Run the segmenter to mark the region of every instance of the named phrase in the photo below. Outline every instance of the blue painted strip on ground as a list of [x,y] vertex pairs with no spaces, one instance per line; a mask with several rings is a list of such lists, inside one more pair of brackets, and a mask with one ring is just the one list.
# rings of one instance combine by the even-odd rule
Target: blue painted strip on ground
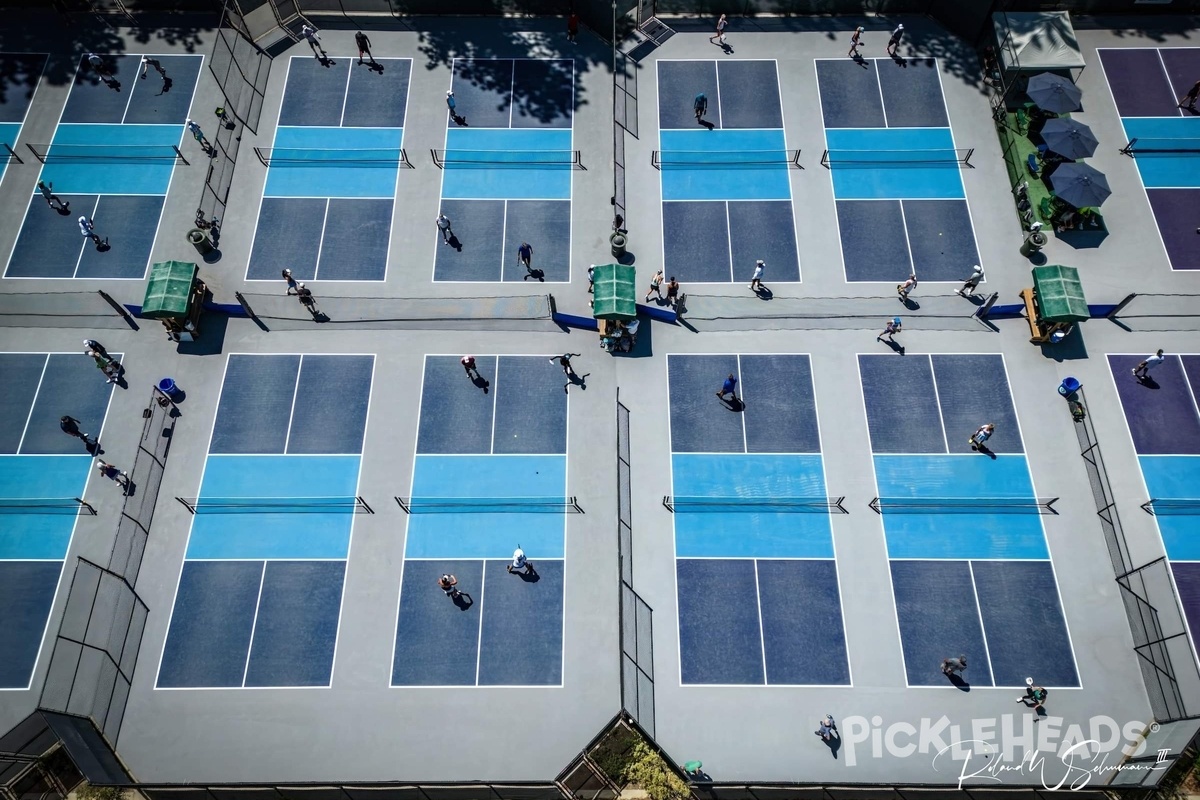
[[[508,559],[518,543],[531,559],[564,557],[565,518],[561,511],[534,513],[475,512],[420,513],[409,516],[405,558]],[[418,455],[415,462],[412,495],[419,498],[503,498],[526,497],[563,498],[566,492],[566,456],[521,456],[497,455],[463,456]]]
[[[1163,117],[1159,118],[1123,118],[1122,122],[1128,139],[1138,138],[1142,147],[1174,149],[1180,147],[1200,148],[1200,117]],[[1200,154],[1195,152],[1189,153],[1143,152],[1134,157],[1144,185],[1148,188],[1161,188],[1176,187],[1191,188],[1200,187]]]
[[[82,498],[92,460],[90,455],[25,456],[0,455],[0,498]],[[77,516],[66,509],[56,510],[52,513],[5,514],[0,529],[0,559],[61,559],[66,557]]]
[[[840,200],[893,198],[908,199],[960,199],[965,197],[959,164],[952,159],[953,140],[949,128],[889,128],[885,129],[826,129],[826,138],[829,151],[842,151],[840,158],[854,158],[844,151],[865,151],[860,158],[921,158],[934,156],[917,154],[912,151],[946,151],[944,163],[835,163],[839,153],[831,152],[831,159],[836,160],[832,169],[835,197]],[[885,156],[879,151],[897,151],[891,156]]]
[[[350,507],[344,511],[313,513],[200,513],[195,516],[187,554],[188,559],[341,559],[347,556],[354,513]],[[351,497],[356,496],[360,456],[231,456],[209,455],[199,497],[268,498],[296,498],[299,505],[307,498],[328,497]]]
[[[41,179],[52,183],[57,194],[97,194],[164,195],[177,162],[169,148],[179,146],[182,130],[181,125],[125,125],[61,124],[57,129],[50,150],[51,160],[42,167]],[[56,145],[85,145],[96,148],[92,155],[85,156],[97,160],[54,160]],[[131,160],[139,145],[146,146],[162,157],[154,160]],[[59,149],[59,154],[76,151]]]
[[[1018,513],[961,513],[956,508],[954,513],[911,513],[907,511],[884,512],[884,526],[890,558],[947,559],[1047,559],[1048,552],[1040,516],[1029,510]],[[878,489],[881,497],[928,499],[945,498],[1003,498],[1034,499],[1034,491],[1024,455],[998,455],[994,460],[982,455],[966,455],[875,455],[874,459]]]
[[[375,197],[390,198],[394,196],[404,129],[387,128],[279,127],[276,132],[272,153],[281,160],[269,166],[264,196],[275,197],[295,197],[352,198]],[[368,160],[346,161],[344,150],[367,150],[379,152],[359,154],[359,158]],[[283,163],[285,156],[280,150],[296,150],[291,156],[308,159],[312,161]]]
[[[1140,455],[1139,461],[1150,498],[1160,499],[1200,498],[1200,456]],[[1164,544],[1168,558],[1174,561],[1200,561],[1200,539],[1197,535],[1198,529],[1196,511],[1186,514],[1171,514],[1165,511],[1155,516]]]
[[[725,510],[689,509],[682,505],[675,508],[676,557],[833,558],[833,548],[828,513],[823,510],[789,513],[754,507]],[[772,499],[790,497],[825,498],[826,492],[821,455],[673,454],[672,459],[674,497],[728,497]]]
[[[791,196],[784,131],[780,129],[762,130],[665,130],[660,132],[660,147],[664,164],[661,170],[663,200],[789,200]],[[693,166],[671,162],[672,154],[687,152],[692,155],[677,158],[701,160],[707,163]],[[755,151],[765,151],[772,163],[738,164],[738,158],[752,161],[760,156],[751,155]]]
[[[570,199],[574,168],[567,164],[535,165],[480,163],[447,164],[443,176],[442,197],[457,199]],[[496,158],[517,158],[513,153],[527,151],[531,160],[547,152],[573,150],[571,129],[479,129],[461,128],[448,131],[447,145],[448,159],[455,158],[453,151],[498,151]]]

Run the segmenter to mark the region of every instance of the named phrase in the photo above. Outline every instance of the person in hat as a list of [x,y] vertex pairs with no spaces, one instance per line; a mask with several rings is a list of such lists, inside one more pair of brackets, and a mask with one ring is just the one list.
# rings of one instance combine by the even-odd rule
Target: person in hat
[[456,112],[456,99],[452,90],[448,90],[446,93],[446,102],[450,115],[451,119],[458,123],[459,118]]
[[904,25],[901,23],[893,30],[889,39],[886,49],[889,55],[894,56],[896,55],[896,49],[903,37],[904,33]]
[[858,48],[861,44],[861,37],[865,30],[865,27],[859,26],[852,35],[851,44],[848,54],[848,56],[856,59],[859,58]]

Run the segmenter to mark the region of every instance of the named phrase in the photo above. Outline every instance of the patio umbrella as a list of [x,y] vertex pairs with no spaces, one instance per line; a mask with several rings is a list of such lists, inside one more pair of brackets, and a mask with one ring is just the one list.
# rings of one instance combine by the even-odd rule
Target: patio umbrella
[[1033,76],[1029,79],[1026,92],[1037,106],[1048,112],[1061,113],[1080,110],[1081,90],[1067,78],[1055,74],[1043,72]]
[[1077,208],[1099,206],[1111,193],[1106,177],[1096,169],[1084,163],[1066,163],[1057,168],[1050,179],[1056,196]]
[[1093,155],[1098,145],[1098,140],[1087,125],[1067,118],[1057,118],[1046,121],[1041,131],[1042,138],[1049,150],[1069,159],[1085,158]]

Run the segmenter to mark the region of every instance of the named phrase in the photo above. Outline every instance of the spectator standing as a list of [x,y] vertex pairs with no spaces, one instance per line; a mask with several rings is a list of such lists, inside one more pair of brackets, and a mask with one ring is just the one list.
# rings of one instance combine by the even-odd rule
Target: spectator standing
[[362,32],[360,31],[355,34],[355,40],[358,51],[358,61],[359,65],[363,65],[363,55],[366,54],[372,64],[376,63],[370,50],[371,44],[369,38]]
[[117,482],[123,489],[128,490],[130,483],[129,477],[126,472],[119,469],[113,465],[101,459],[97,458],[96,465],[98,472],[104,477]]
[[660,302],[663,298],[661,291],[661,287],[664,277],[663,271],[659,268],[652,277],[649,289],[645,297],[644,302],[649,302],[652,293]]
[[966,279],[963,285],[957,292],[960,296],[972,296],[984,276],[984,269],[977,263],[973,268],[971,275]]
[[507,573],[522,572],[528,575],[534,574],[534,569],[531,561],[528,560],[519,543],[513,554],[512,563],[507,566]]
[[756,291],[762,288],[761,278],[765,267],[765,262],[761,259],[756,261],[755,267],[749,287],[752,290]]
[[894,342],[894,335],[902,331],[902,326],[901,319],[898,317],[894,317],[886,323],[885,328],[877,338],[877,341],[882,341],[882,336],[887,336],[890,342]]

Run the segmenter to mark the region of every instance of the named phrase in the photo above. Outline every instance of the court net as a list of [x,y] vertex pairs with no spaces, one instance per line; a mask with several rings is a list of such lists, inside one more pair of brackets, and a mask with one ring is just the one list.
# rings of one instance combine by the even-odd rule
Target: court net
[[900,168],[911,167],[916,168],[973,166],[969,162],[974,152],[974,148],[942,148],[938,149],[855,150],[849,149],[829,149],[824,151],[820,163],[827,168],[870,168],[877,167]]
[[176,162],[189,163],[177,146],[171,145],[126,145],[104,144],[35,144],[27,143],[27,147],[42,164],[52,163],[111,162],[122,163],[163,162]]
[[209,497],[192,498],[178,497],[175,498],[193,514],[321,514],[345,514],[356,513],[374,514],[373,510],[362,497],[350,496],[327,496],[323,497]]
[[843,504],[846,497],[804,496],[744,497],[740,496],[705,497],[696,496],[663,496],[663,506],[673,513],[723,513],[736,512],[848,514]]
[[1179,515],[1200,515],[1200,498],[1175,498],[1165,499],[1153,498],[1141,506],[1146,512],[1156,516]]
[[410,514],[462,513],[584,513],[575,496],[544,497],[434,497],[416,496],[394,498],[405,513]]
[[92,506],[81,498],[9,498],[0,498],[0,515],[14,514],[63,515],[76,515],[81,513],[86,515],[95,516],[97,511]]
[[1160,138],[1138,137],[1130,140],[1125,147],[1121,148],[1120,152],[1132,157],[1145,156],[1166,156],[1170,155],[1187,156],[1200,156],[1200,138]]
[[689,169],[708,168],[802,168],[799,163],[800,149],[787,150],[696,151],[652,151],[651,164],[657,169],[685,168]]
[[4,142],[0,142],[0,163],[6,163],[14,160],[19,163],[24,163],[23,161],[12,148],[9,143]]
[[259,161],[266,166],[338,167],[342,166],[365,167],[394,167],[413,168],[404,148],[355,148],[337,149],[315,148],[288,148],[254,147],[254,151]]
[[434,165],[441,169],[452,168],[477,169],[497,168],[524,169],[586,169],[582,163],[580,150],[471,150],[454,149],[450,150],[430,150]]
[[936,497],[920,498],[876,497],[869,504],[870,508],[879,514],[962,514],[985,515],[1007,514],[1022,515],[1058,515],[1052,505],[1060,498],[954,498]]

